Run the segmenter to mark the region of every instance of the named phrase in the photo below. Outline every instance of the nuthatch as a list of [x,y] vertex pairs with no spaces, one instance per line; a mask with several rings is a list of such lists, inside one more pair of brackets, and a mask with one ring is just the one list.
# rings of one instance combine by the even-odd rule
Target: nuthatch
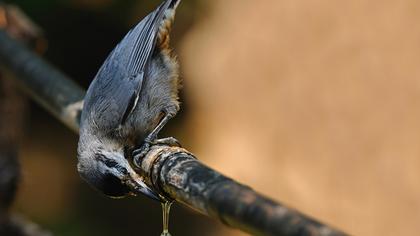
[[151,145],[159,143],[172,144],[178,144],[174,138],[157,139],[157,135],[164,126],[179,110],[178,91],[180,86],[178,76],[178,64],[169,47],[169,34],[174,18],[175,12],[180,0],[164,0],[162,4],[139,23],[128,33],[110,54],[101,67],[91,84],[84,99],[84,106],[81,117],[80,128],[80,137],[78,147],[78,170],[82,178],[94,187],[106,195],[113,197],[123,197],[127,195],[142,193],[159,201],[158,196],[148,187],[144,183],[141,177],[135,172],[133,167],[147,152]]

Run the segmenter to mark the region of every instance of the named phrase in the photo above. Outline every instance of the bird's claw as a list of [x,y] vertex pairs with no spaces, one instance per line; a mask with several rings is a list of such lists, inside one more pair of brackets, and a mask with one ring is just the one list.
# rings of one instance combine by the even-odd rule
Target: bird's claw
[[174,147],[181,147],[181,145],[179,141],[173,137],[165,137],[167,138],[157,139],[152,142],[152,145],[162,145]]
[[147,154],[150,150],[151,147],[157,145],[162,145],[174,147],[181,147],[181,145],[179,141],[173,137],[166,137],[168,138],[156,139],[154,140],[150,142],[151,141],[144,141],[143,145],[140,148],[133,151],[134,164],[138,167],[140,166],[141,162],[141,161]]
[[141,160],[144,158],[149,151],[151,146],[151,143],[149,142],[144,142],[142,146],[140,148],[133,151],[133,160],[134,164],[138,167],[140,167]]

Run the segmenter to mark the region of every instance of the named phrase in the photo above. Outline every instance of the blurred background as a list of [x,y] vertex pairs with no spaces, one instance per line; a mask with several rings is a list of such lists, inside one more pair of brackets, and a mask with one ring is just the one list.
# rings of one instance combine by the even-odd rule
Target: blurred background
[[[179,8],[171,42],[179,56],[184,86],[182,93],[182,111],[166,128],[164,134],[177,137],[185,147],[196,154],[203,162],[273,198],[354,235],[416,235],[420,230],[420,100],[420,2],[415,0],[385,1],[371,0],[338,1],[244,0],[184,0]],[[120,200],[107,199],[79,179],[76,169],[77,136],[32,102],[26,116],[20,154],[22,178],[14,209],[58,235],[159,235],[161,230],[160,205],[143,197]],[[45,58],[86,88],[107,55],[129,29],[133,25],[159,4],[159,0],[22,0],[5,2],[16,4],[42,29],[48,42]],[[232,230],[176,204],[172,211],[170,225],[172,235],[246,235],[238,231]]]

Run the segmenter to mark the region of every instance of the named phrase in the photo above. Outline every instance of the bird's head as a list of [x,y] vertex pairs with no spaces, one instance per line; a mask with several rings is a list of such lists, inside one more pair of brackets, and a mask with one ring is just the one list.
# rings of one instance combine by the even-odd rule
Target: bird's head
[[123,151],[105,151],[101,148],[97,148],[79,152],[78,159],[78,171],[80,175],[86,182],[105,195],[116,198],[120,198],[129,195],[134,195],[143,194],[155,200],[159,200],[159,198],[143,181],[142,177],[137,174],[123,154]]

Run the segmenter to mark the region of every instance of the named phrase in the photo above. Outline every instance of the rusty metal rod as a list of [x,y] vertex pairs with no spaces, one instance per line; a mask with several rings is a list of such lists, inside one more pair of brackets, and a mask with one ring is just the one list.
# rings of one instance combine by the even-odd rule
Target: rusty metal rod
[[[139,171],[145,178],[147,183],[159,193],[213,218],[217,219],[229,226],[257,235],[279,235],[288,236],[321,235],[346,235],[341,232],[318,222],[300,213],[259,194],[250,188],[237,182],[206,166],[200,162],[190,153],[186,150],[181,148],[164,146],[154,146],[142,161]],[[39,103],[67,126],[77,132],[82,101],[85,92],[66,76],[0,30],[0,64],[15,74],[25,90]]]

